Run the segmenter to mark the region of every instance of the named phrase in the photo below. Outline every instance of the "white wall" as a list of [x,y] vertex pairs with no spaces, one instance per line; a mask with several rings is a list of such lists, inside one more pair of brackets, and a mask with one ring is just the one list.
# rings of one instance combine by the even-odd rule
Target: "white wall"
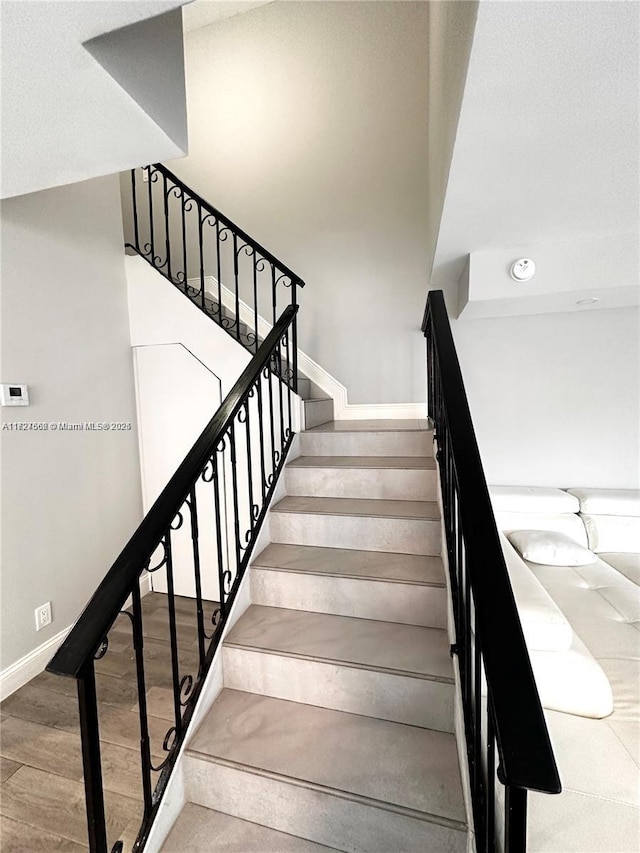
[[453,321],[454,334],[488,483],[509,484],[638,488],[640,484],[640,376],[639,342],[640,316],[637,307],[581,313],[560,313],[535,316]]
[[428,178],[426,169],[429,35],[427,2],[332,3],[276,2],[186,35],[186,65],[190,155],[169,165],[192,187],[242,226],[308,283],[300,296],[299,347],[348,387],[350,403],[417,403],[425,399],[424,343],[419,330],[424,304],[429,257],[425,236],[427,230]]
[[427,241],[429,253],[427,273],[431,272],[435,253],[463,94],[478,8],[478,0],[457,0],[457,2],[428,2],[429,12],[428,145],[427,156],[429,182],[428,187],[428,220]]
[[220,379],[223,399],[227,395],[251,359],[250,353],[236,342],[219,326],[195,306],[144,259],[136,255],[127,257],[125,262],[128,285],[128,302],[131,343],[134,347],[177,343],[182,344],[199,360]]
[[[18,422],[123,422],[132,424],[131,431],[0,431],[0,449],[2,456],[2,623],[1,666],[4,670],[73,622],[141,519],[141,505],[133,375],[129,335],[118,179],[112,176],[4,201],[2,209],[1,348],[1,381],[29,384],[31,407],[0,410],[3,427]],[[54,622],[40,632],[35,631],[34,608],[51,600]]]
[[[220,379],[181,344],[141,346],[134,348],[143,501],[144,511],[148,512],[222,402]],[[173,581],[176,594],[194,598],[196,593],[189,511],[185,511],[185,522],[180,531],[172,533]],[[213,565],[213,570],[201,573],[202,595],[206,599],[218,602],[217,564],[214,526],[204,523],[199,530],[200,562]],[[153,591],[168,592],[166,572],[152,574]],[[170,284],[160,278],[160,285],[169,288]]]

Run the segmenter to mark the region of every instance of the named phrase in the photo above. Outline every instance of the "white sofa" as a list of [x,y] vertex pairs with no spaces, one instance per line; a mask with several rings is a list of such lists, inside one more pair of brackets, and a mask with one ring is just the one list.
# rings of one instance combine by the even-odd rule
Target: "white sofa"
[[[529,850],[533,853],[627,853],[638,853],[640,843],[640,492],[586,489],[567,490],[497,486],[490,491],[516,601],[563,782],[563,793],[557,796],[530,795]],[[559,531],[594,552],[596,558],[589,565],[571,566],[546,565],[523,560],[507,537],[517,530]]]

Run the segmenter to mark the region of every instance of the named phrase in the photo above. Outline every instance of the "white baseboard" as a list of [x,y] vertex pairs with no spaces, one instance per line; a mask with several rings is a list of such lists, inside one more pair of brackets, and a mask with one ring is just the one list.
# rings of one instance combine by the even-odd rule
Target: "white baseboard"
[[0,701],[4,701],[9,696],[44,670],[47,664],[70,631],[72,626],[68,626],[32,651],[4,670],[0,674]]
[[[1,672],[0,673],[0,702],[4,700],[43,671],[48,663],[71,630],[72,626],[68,626],[32,651]],[[140,580],[140,590],[143,597],[151,591],[151,574],[146,574]],[[131,601],[130,597],[124,606],[129,606]]]
[[[427,403],[369,404],[349,404],[347,388],[304,352],[298,349],[298,369],[334,401],[334,420],[427,419]],[[239,300],[240,320],[252,328],[254,321],[254,314],[249,305]],[[217,300],[218,292],[218,281],[212,276],[205,276],[205,290],[208,296]],[[235,310],[235,295],[223,285],[221,291],[223,305],[231,310]],[[258,321],[258,335],[264,339],[271,329],[272,325],[259,316]],[[189,284],[198,290],[200,286],[200,279],[190,279]]]

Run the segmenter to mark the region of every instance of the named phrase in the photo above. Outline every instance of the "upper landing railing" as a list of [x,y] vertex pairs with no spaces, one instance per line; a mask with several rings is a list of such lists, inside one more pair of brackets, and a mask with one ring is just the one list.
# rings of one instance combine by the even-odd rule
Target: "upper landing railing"
[[527,841],[527,791],[560,793],[561,786],[549,735],[501,547],[442,291],[429,292],[423,328],[427,341],[429,414],[435,426],[455,632],[452,653],[458,657],[477,853],[525,853]]
[[[229,334],[254,354],[257,350],[260,337],[264,337],[287,304],[297,305],[297,289],[305,286],[303,280],[265,248],[162,165],[155,164],[132,170],[130,188],[125,204],[126,246],[144,258]],[[293,356],[297,352],[295,319],[293,329]],[[294,385],[297,377],[297,367],[293,365]]]

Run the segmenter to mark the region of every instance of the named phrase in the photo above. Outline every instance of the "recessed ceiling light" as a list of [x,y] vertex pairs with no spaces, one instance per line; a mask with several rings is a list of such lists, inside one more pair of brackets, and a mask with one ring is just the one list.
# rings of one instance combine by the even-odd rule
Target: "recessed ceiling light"
[[593,297],[589,298],[585,298],[577,301],[576,304],[579,305],[592,305],[599,302],[601,300],[600,299],[596,297]]

